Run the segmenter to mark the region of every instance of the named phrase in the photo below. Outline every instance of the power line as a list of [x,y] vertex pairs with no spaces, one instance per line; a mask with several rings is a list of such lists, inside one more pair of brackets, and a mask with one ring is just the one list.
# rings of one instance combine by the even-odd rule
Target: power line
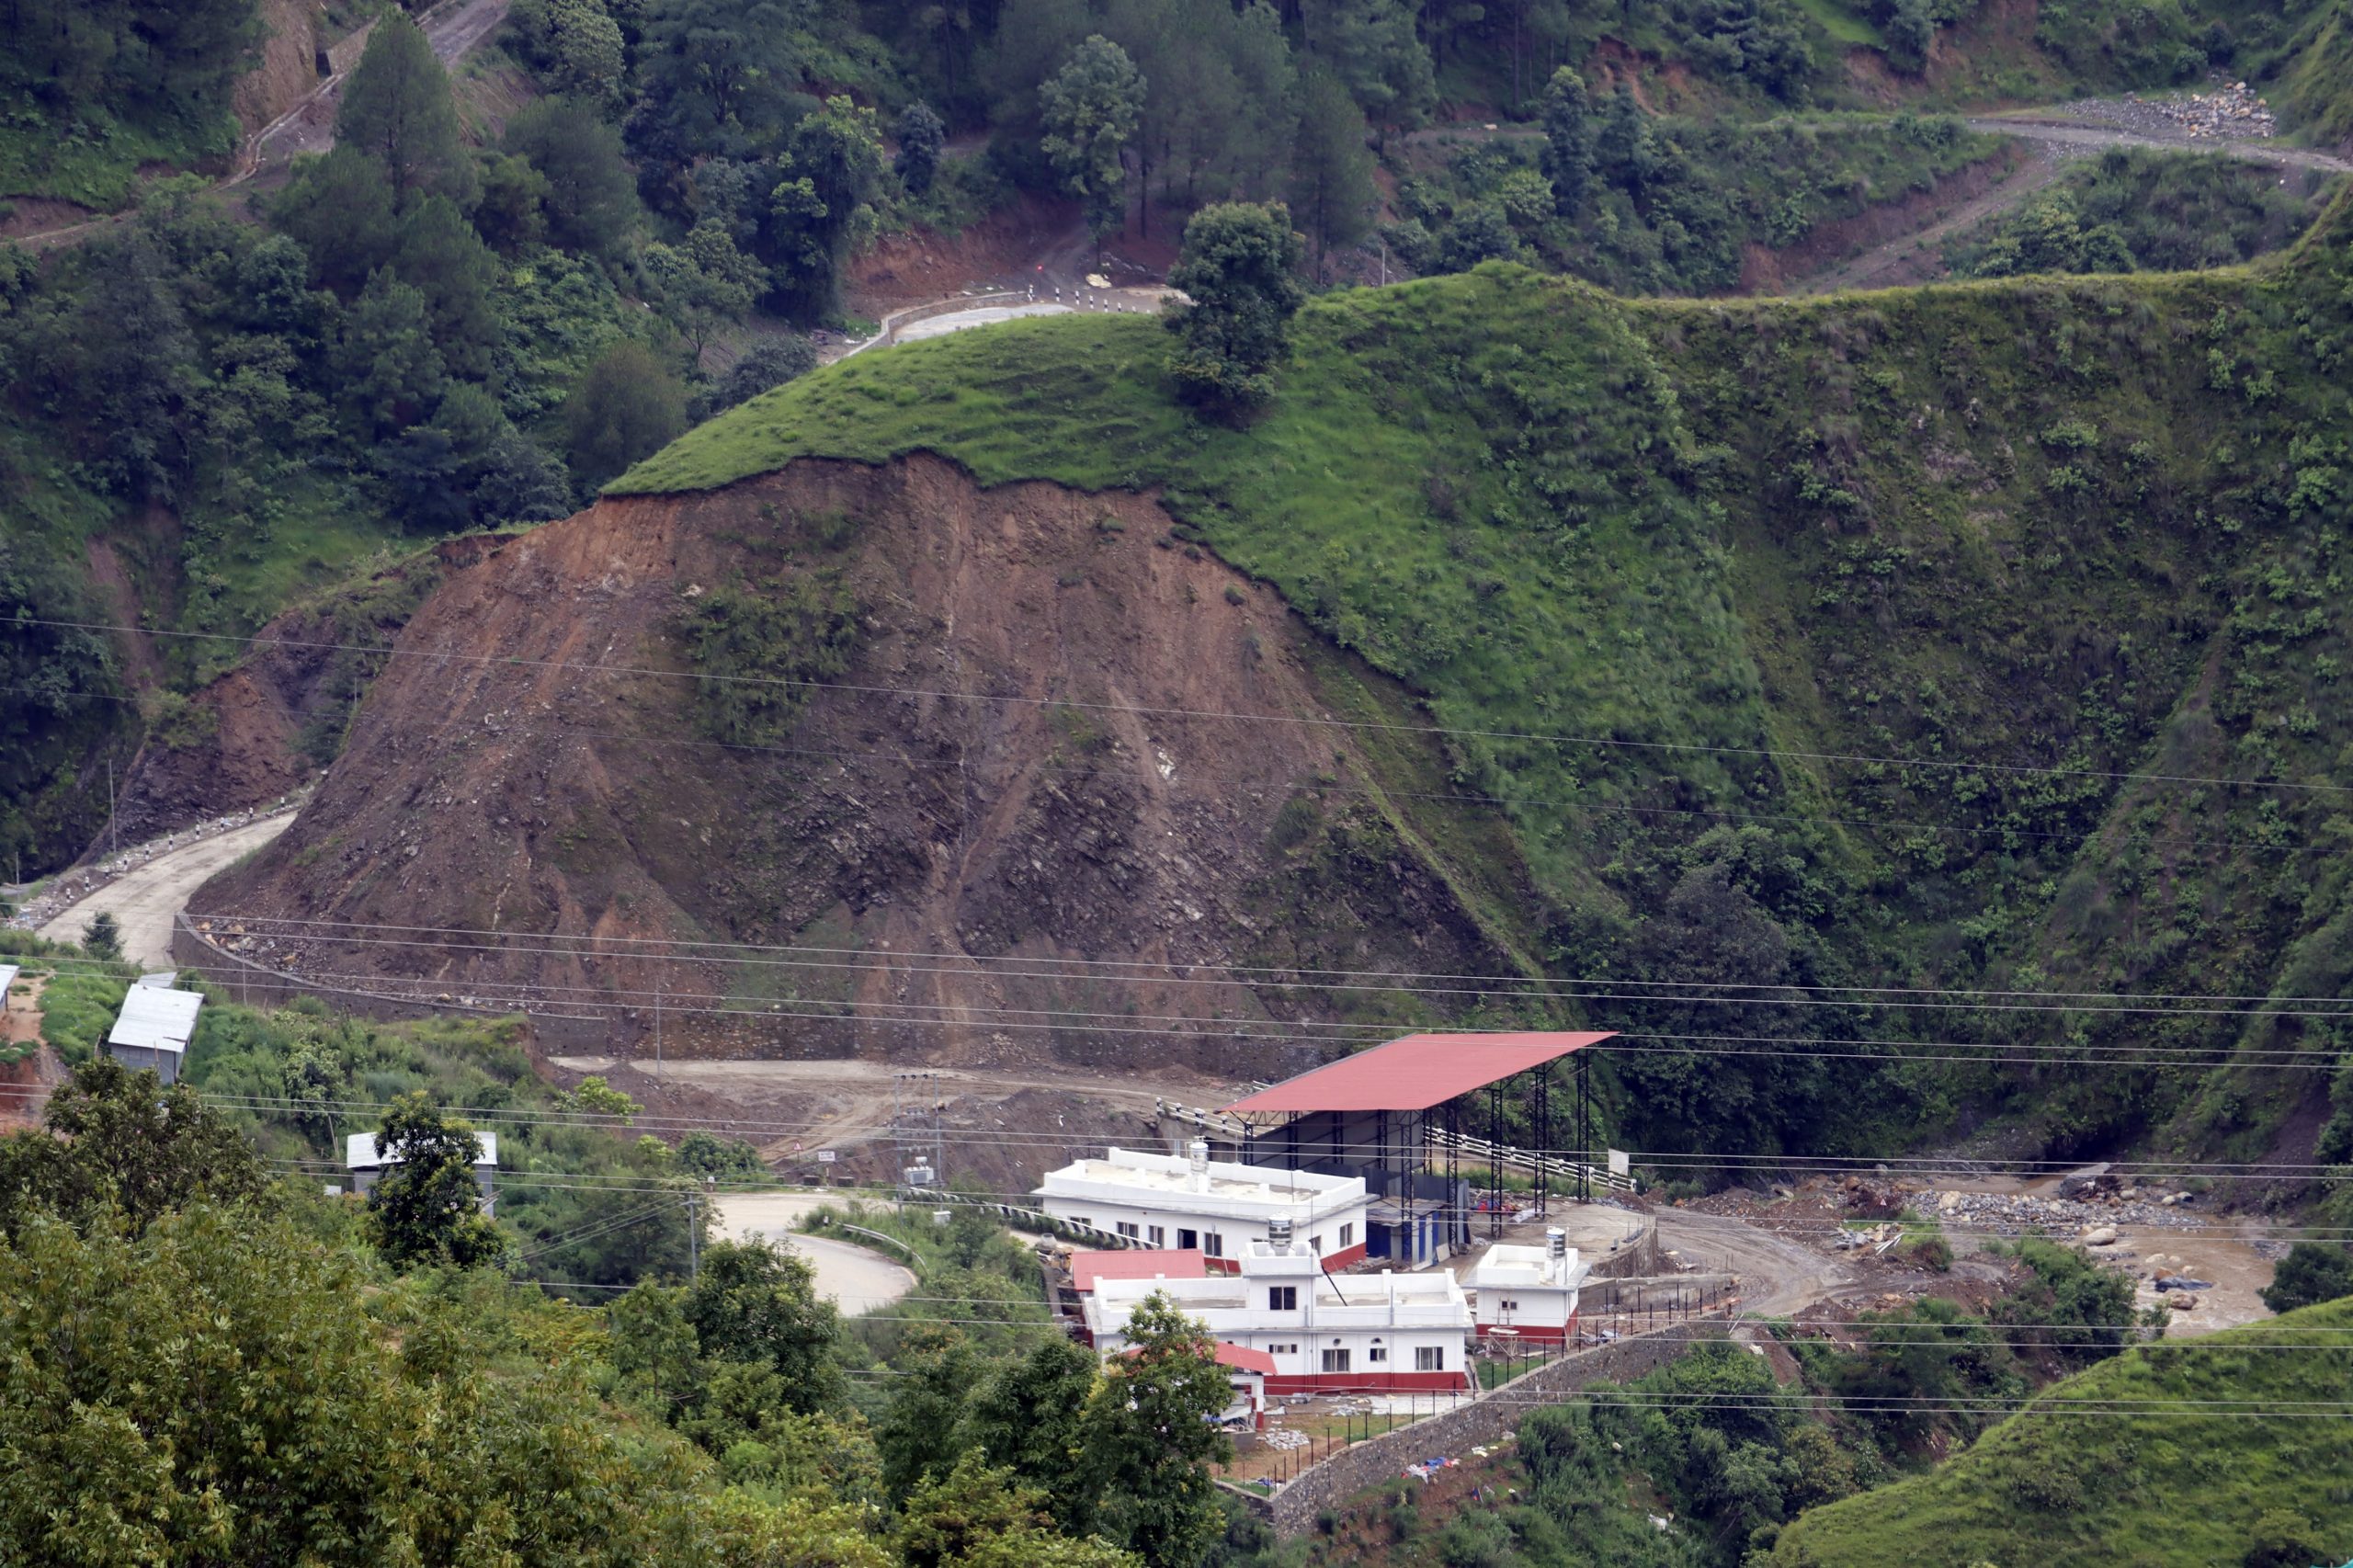
[[1668,742],[1267,713],[1247,713],[774,676],[731,675],[586,661],[519,658],[438,650],[155,629],[18,616],[10,624],[218,642],[311,652],[349,652],[436,662],[545,670],[585,670],[593,673],[801,689],[1127,714],[1138,717],[1279,724],[1308,728],[1536,743],[1568,746],[1921,768],[1928,770],[2252,789],[2281,789],[2321,793],[2353,793],[2353,786],[2120,770],[2041,767]]
[[[1067,968],[1170,971],[1216,967],[1235,974],[1275,976],[1265,983],[1302,989],[1400,989],[1399,982],[1441,982],[1469,985],[1607,985],[1658,989],[1696,988],[1910,995],[2023,997],[2051,1000],[2075,998],[2154,1002],[2166,1000],[2322,1003],[2353,1006],[2344,996],[2281,997],[2245,994],[2066,992],[1926,986],[1874,987],[1821,983],[1649,981],[1613,976],[1570,977],[1463,974],[1412,971],[1340,970],[1235,964],[1222,960],[1088,959],[1020,955],[974,955],[956,950],[895,949],[819,944],[776,944],[536,932],[228,912],[190,913],[188,919],[404,933],[424,936],[536,939],[605,944],[619,949],[566,955],[600,958],[671,957],[675,949],[687,949],[689,957],[710,961],[756,961],[739,955],[774,953],[880,959],[892,963],[903,959],[983,963],[1020,963]],[[1380,987],[1347,987],[1335,981],[1376,980],[1392,983]],[[633,954],[628,949],[660,946],[661,953]],[[1154,983],[1180,983],[1185,977],[1166,975]],[[358,939],[322,936],[319,940],[357,943]],[[1211,977],[1198,983],[1233,983]]]

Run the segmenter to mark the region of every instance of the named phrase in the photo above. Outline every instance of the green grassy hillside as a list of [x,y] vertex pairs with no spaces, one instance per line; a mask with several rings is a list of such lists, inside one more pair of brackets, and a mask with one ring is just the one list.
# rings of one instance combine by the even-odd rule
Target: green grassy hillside
[[[1157,488],[1196,537],[1278,586],[1317,627],[1421,692],[1450,738],[1455,788],[1505,803],[1541,898],[1533,940],[1555,975],[2267,994],[2289,960],[2302,995],[2340,978],[2337,760],[2353,730],[2328,689],[2352,654],[2335,574],[2347,483],[2347,251],[2342,202],[2305,244],[2255,268],[2130,278],[2028,278],[1800,302],[1631,302],[1509,267],[1317,301],[1299,316],[1298,349],[1273,409],[1246,430],[1194,422],[1172,397],[1155,324],[1115,317],[1043,320],[861,356],[715,420],[623,478],[618,494],[710,488],[812,453],[871,460],[929,449],[995,482],[1034,476],[1090,488]],[[2136,1136],[2177,1118],[2183,1137],[2260,1142],[2318,1078],[2210,1079],[2245,1019],[2216,1008],[2157,1017],[1954,1007],[1650,1006],[1612,994],[1563,1008],[1680,1044],[1732,1040],[1994,1040],[2082,1056],[2119,1045],[2196,1053],[2188,1065],[1973,1068],[1625,1052],[1646,1144],[1816,1143],[1875,1126],[1932,1127],[1959,1093],[2026,1092],[2054,1149]]]
[[[1819,1568],[1902,1562],[1932,1568],[1985,1563],[2075,1568],[2125,1563],[2156,1568],[2252,1562],[2256,1542],[2296,1543],[2315,1556],[2272,1555],[2262,1562],[2339,1562],[2352,1550],[2353,1436],[2340,1411],[2353,1392],[2353,1357],[2344,1336],[2353,1326],[2353,1301],[2337,1301],[2188,1345],[2139,1347],[2055,1385],[1937,1471],[1814,1509],[1784,1528],[1766,1562],[1775,1568]],[[2319,1407],[2328,1412],[2295,1419],[2291,1412]],[[2152,1412],[2148,1402],[2182,1402]]]

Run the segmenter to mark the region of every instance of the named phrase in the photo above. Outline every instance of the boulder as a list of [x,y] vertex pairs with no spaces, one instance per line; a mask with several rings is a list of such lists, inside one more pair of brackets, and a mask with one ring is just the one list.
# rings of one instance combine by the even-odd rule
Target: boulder
[[2118,1229],[2112,1225],[2100,1225],[2087,1229],[2081,1237],[2085,1245],[2092,1247],[2103,1247],[2115,1244],[2120,1238]]

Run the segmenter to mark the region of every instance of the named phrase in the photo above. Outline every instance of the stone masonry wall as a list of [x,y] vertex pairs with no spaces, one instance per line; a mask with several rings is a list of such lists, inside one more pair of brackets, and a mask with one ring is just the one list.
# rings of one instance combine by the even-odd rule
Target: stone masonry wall
[[1456,1410],[1351,1446],[1305,1471],[1272,1498],[1250,1498],[1281,1538],[1292,1538],[1312,1529],[1320,1513],[1369,1486],[1401,1474],[1407,1463],[1438,1455],[1458,1455],[1474,1446],[1495,1443],[1517,1426],[1524,1413],[1551,1397],[1563,1398],[1599,1381],[1626,1381],[1669,1362],[1697,1341],[1726,1338],[1729,1324],[1723,1318],[1683,1322],[1659,1333],[1638,1335],[1570,1355],[1525,1374]]

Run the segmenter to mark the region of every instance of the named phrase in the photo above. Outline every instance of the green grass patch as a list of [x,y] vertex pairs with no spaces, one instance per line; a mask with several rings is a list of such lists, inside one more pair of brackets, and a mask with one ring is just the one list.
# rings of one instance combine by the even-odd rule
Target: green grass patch
[[1775,1568],[1827,1568],[1903,1562],[1935,1568],[1992,1562],[2080,1568],[2127,1562],[2165,1568],[2239,1562],[2269,1513],[2302,1519],[2330,1562],[2353,1552],[2346,1500],[2353,1495],[2353,1429],[2338,1418],[2292,1419],[2290,1409],[2353,1398],[2353,1360],[2336,1349],[2279,1349],[2323,1339],[2335,1346],[2353,1324],[2353,1300],[2331,1302],[2193,1342],[2140,1346],[2054,1385],[1935,1472],[1811,1510],[1785,1528],[1766,1562]]
[[0,197],[33,197],[66,200],[107,213],[130,206],[138,189],[142,166],[160,164],[181,169],[235,150],[237,134],[235,122],[224,117],[220,124],[199,131],[163,134],[104,119],[93,126],[63,128],[28,108],[0,114]]

